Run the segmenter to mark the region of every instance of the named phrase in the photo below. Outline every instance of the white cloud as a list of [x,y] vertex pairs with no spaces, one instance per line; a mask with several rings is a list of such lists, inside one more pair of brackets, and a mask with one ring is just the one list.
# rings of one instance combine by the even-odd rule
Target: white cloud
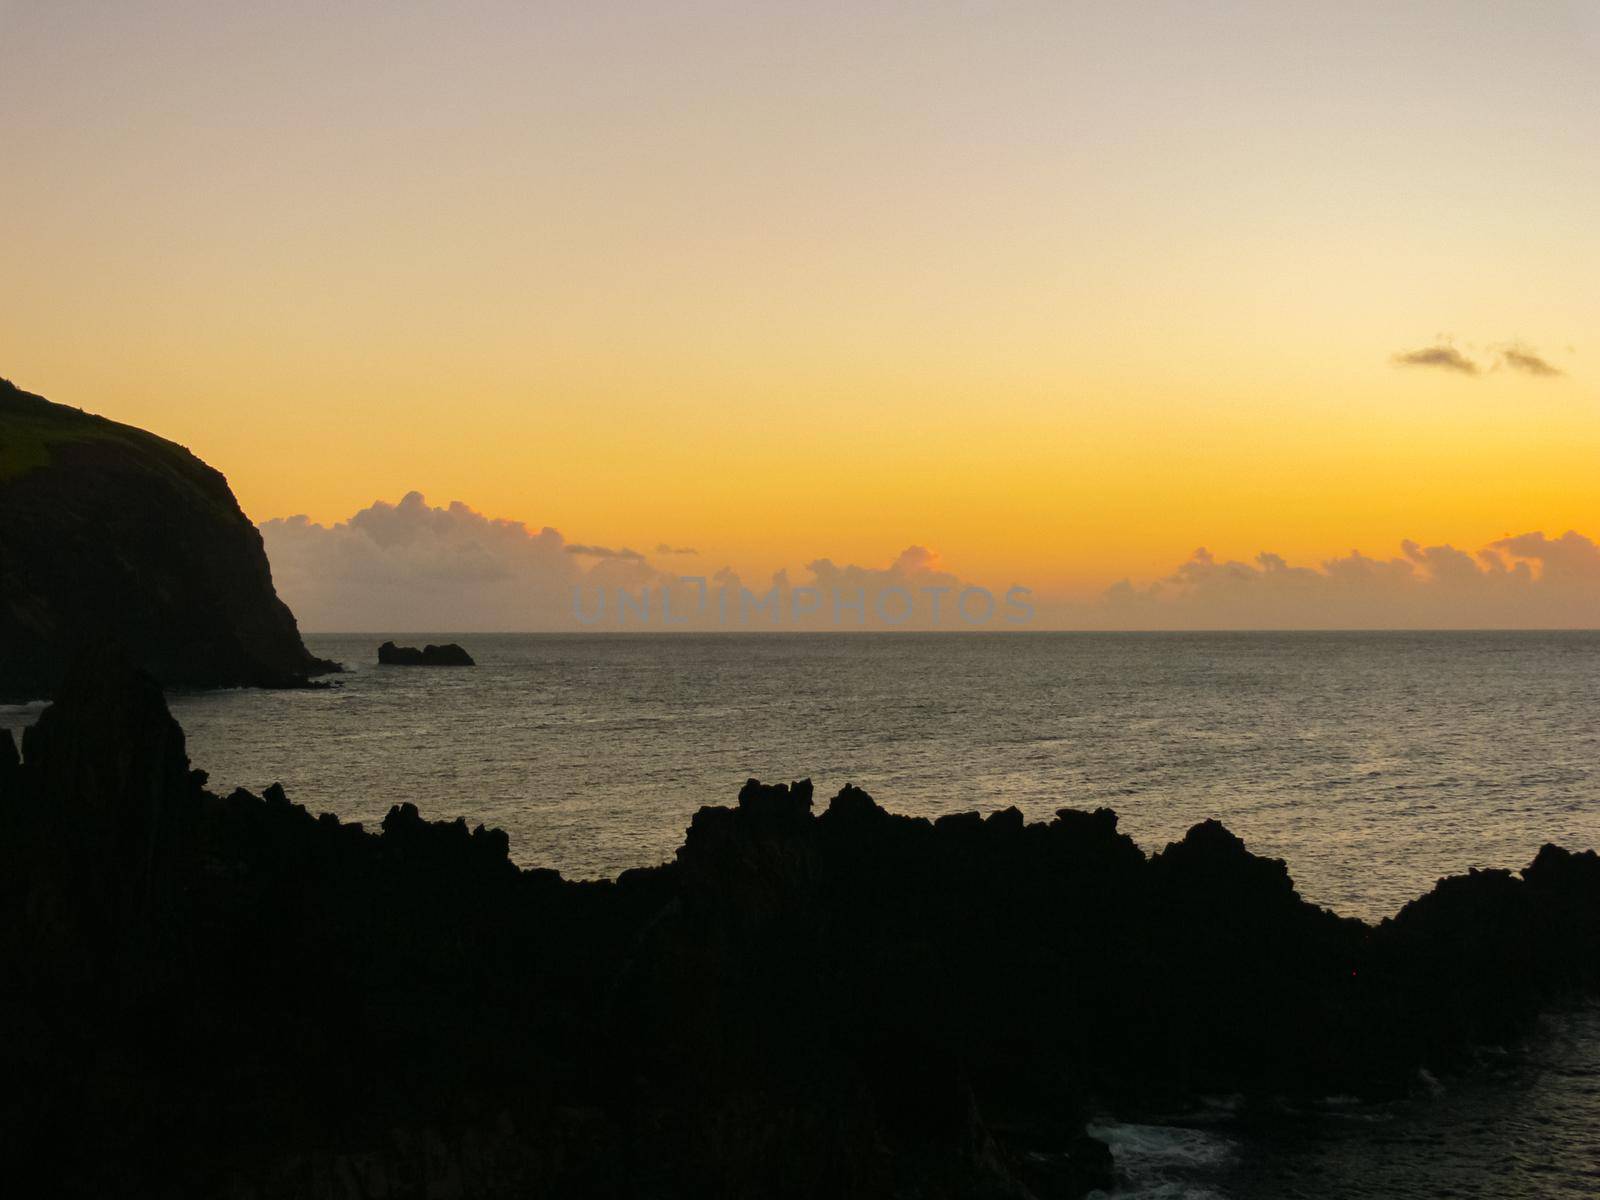
[[641,557],[606,556],[595,562],[574,553],[560,533],[550,527],[534,530],[519,522],[489,518],[457,501],[444,508],[430,507],[421,493],[411,492],[396,505],[378,501],[343,522],[326,527],[299,516],[268,521],[260,526],[278,591],[306,630],[523,630],[565,628],[571,626],[571,586],[587,580],[634,586],[655,579],[656,573]]
[[[912,545],[884,568],[814,559],[794,577],[784,570],[749,584],[732,571],[689,566],[680,558],[667,570],[632,549],[568,542],[557,530],[487,517],[458,502],[437,509],[413,491],[396,504],[377,502],[343,522],[324,527],[297,516],[261,525],[277,588],[307,631],[514,631],[665,628],[661,587],[670,585],[672,626],[691,629],[975,628],[1090,629],[1516,628],[1600,627],[1600,545],[1575,531],[1553,538],[1537,532],[1502,539],[1476,552],[1406,540],[1393,557],[1375,558],[1357,551],[1310,566],[1292,565],[1279,555],[1263,552],[1249,562],[1221,560],[1201,548],[1167,577],[1142,586],[1125,580],[1095,599],[1027,595],[1008,606],[1003,586],[983,595],[966,592],[973,587],[924,546]],[[574,611],[574,587],[591,622],[581,625]],[[663,541],[655,551],[660,558],[687,553]],[[704,585],[674,582],[690,574],[706,576]],[[596,619],[598,597],[604,590],[607,609]],[[631,597],[625,611],[618,592]]]
[[[967,584],[941,566],[934,551],[912,545],[885,569],[815,560],[798,583],[785,570],[750,588],[729,568],[713,571],[682,566],[666,571],[635,550],[569,542],[557,530],[486,517],[459,501],[438,509],[414,491],[394,505],[379,500],[344,522],[325,527],[302,516],[266,521],[261,530],[279,593],[295,613],[303,629],[314,631],[523,631],[668,627],[661,589],[670,585],[670,615],[673,628],[923,628],[964,626],[957,604]],[[665,542],[656,547],[657,556],[680,558],[697,552]],[[997,595],[987,625],[1017,613]],[[979,596],[968,603],[972,613],[989,609]],[[704,577],[704,584],[680,581],[692,574]]]

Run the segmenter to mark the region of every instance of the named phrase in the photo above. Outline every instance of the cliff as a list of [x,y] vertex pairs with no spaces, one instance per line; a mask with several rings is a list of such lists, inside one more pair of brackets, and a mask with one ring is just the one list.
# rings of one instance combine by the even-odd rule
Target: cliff
[[736,806],[700,809],[674,862],[594,884],[513,866],[503,832],[426,820],[400,797],[376,833],[294,806],[280,789],[210,794],[152,680],[111,660],[74,674],[17,748],[0,734],[0,1079],[0,1171],[29,1194],[283,1197],[430,1196],[1074,1198],[1111,1183],[1107,1148],[1083,1135],[1087,1113],[1158,1111],[1205,1094],[1302,1097],[1395,1094],[1426,1068],[1443,1077],[1553,1003],[1600,985],[1600,859],[1546,847],[1527,869],[1455,876],[1377,927],[1337,916],[1300,900],[1283,862],[1258,857],[1215,821],[1147,856],[1102,808],[1029,825],[1015,809],[929,820],[894,815],[849,786],[816,812],[810,784],[744,786]]
[[0,701],[49,697],[60,686],[69,660],[90,640],[119,642],[159,683],[172,686],[294,686],[337,666],[312,657],[303,645],[292,614],[275,592],[259,533],[241,511],[223,476],[183,448],[147,432],[50,402],[0,379]]

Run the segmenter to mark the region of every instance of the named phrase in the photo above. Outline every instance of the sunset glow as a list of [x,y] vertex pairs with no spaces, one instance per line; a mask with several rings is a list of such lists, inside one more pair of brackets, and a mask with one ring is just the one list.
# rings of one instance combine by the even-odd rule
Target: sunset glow
[[410,491],[604,546],[695,546],[701,566],[759,578],[821,558],[884,567],[910,545],[931,546],[963,578],[1081,597],[1167,575],[1201,545],[1222,559],[1272,552],[1309,565],[1358,550],[1387,559],[1407,538],[1474,551],[1508,535],[1600,532],[1600,393],[1591,363],[1599,320],[1600,115],[1593,92],[1600,26],[1594,6],[1234,4],[1200,16],[1192,5],[1026,4],[277,5],[226,12],[211,4],[0,4],[0,201],[6,285],[0,297],[0,371],[30,390],[171,436],[226,473],[249,516],[333,523]]

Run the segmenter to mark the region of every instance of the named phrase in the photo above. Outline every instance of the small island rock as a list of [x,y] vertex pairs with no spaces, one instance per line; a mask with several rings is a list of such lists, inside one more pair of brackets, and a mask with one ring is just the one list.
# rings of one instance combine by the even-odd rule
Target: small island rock
[[414,647],[400,647],[390,640],[379,647],[378,660],[381,665],[410,666],[448,666],[471,667],[477,664],[460,645],[452,643],[440,646],[430,644],[419,650]]

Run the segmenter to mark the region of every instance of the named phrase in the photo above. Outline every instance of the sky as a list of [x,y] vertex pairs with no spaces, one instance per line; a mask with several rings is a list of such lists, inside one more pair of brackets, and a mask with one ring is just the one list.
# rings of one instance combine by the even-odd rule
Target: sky
[[[1600,389],[1592,331],[1599,328],[1600,4],[718,3],[0,3],[0,372],[31,391],[163,433],[225,471],[249,517],[263,524],[285,596],[288,556],[344,537],[378,506],[463,512],[562,540],[559,562],[601,563],[567,546],[635,552],[655,571],[805,581],[814,562],[892,573],[905,556],[999,593],[1021,583],[1072,625],[1092,606],[1194,591],[1205,563],[1332,574],[1355,553],[1432,585],[1446,560],[1404,548],[1452,547],[1484,573],[1524,563],[1538,584],[1549,557],[1514,552],[1600,536]],[[1477,603],[1430,593],[1433,607],[1319,608],[1287,623],[1468,621]],[[370,592],[333,600],[302,589],[307,627],[362,627]],[[1266,610],[1216,599],[1180,619],[1227,624]],[[1596,624],[1594,597],[1565,598],[1559,623]],[[532,619],[485,605],[484,622]]]

